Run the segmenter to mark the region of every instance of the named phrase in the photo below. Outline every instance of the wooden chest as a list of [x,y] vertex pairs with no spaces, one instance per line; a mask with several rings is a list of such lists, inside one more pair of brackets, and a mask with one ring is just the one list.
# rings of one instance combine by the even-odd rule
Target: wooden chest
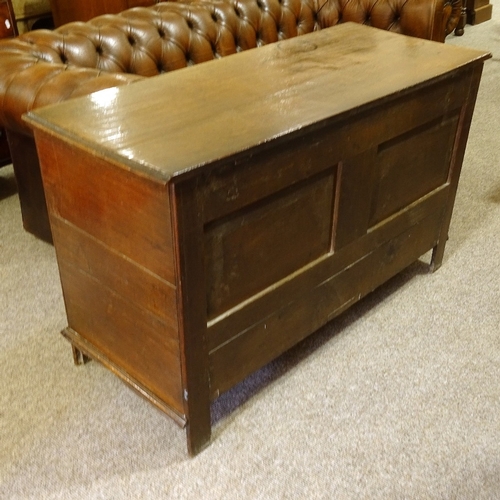
[[432,248],[434,268],[441,264],[466,142],[485,53],[407,37],[359,25],[346,24],[143,81],[127,87],[111,89],[37,111],[28,117],[35,131],[68,318],[68,328],[63,332],[73,345],[78,359],[83,355],[96,358],[187,429],[188,450],[194,455],[210,441],[210,401],[310,334]]

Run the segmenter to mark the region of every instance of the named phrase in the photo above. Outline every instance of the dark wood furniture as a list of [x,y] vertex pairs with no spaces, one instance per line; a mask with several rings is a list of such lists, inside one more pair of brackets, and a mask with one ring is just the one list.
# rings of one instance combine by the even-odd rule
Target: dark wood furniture
[[[0,0],[0,39],[16,37],[18,33],[14,12],[12,5],[11,0]],[[4,127],[0,127],[0,166],[6,165],[11,163],[10,153],[6,135]]]
[[479,24],[486,21],[491,19],[492,15],[492,11],[493,7],[489,0],[464,0],[466,3],[467,23],[472,25]]
[[311,333],[433,248],[432,268],[441,265],[483,61],[490,54],[407,37],[355,24],[348,23],[123,87],[110,89],[31,113],[28,118],[35,132],[69,325],[63,333],[72,343],[76,361],[89,357],[100,361],[145,397],[187,428],[188,450],[195,454],[210,441],[210,402]]
[[466,0],[461,0],[461,11],[457,25],[455,29],[454,34],[457,36],[461,36],[463,35],[465,30],[465,26],[467,22]]
[[141,6],[149,6],[155,4],[156,0],[50,0],[50,3],[55,26],[57,27],[72,21],[87,21],[97,16],[104,14],[111,14],[118,13],[129,8]]

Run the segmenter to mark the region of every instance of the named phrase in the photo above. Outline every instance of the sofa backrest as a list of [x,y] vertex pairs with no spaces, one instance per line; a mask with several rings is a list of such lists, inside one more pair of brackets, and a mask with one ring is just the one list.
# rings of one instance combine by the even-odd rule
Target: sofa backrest
[[65,64],[82,68],[92,68],[114,73],[129,73],[144,76],[152,76],[261,45],[308,32],[319,28],[313,0],[246,0],[238,0],[233,7],[230,2],[218,1],[182,3],[168,2],[158,4],[152,7],[131,9],[115,15],[103,15],[84,23],[77,22],[64,25],[53,31],[33,31],[19,37],[18,43],[25,45],[24,50],[39,61],[55,64]]
[[77,22],[64,25],[53,31],[33,31],[19,37],[19,42],[27,44],[26,51],[41,61],[66,64],[83,68],[90,68],[117,73],[129,73],[144,76],[151,76],[183,67],[306,33],[342,22],[352,21],[398,32],[403,31],[404,17],[402,13],[408,0],[200,0],[191,1],[181,3],[171,2],[160,3],[150,7],[130,9],[118,14],[100,16],[84,23]]

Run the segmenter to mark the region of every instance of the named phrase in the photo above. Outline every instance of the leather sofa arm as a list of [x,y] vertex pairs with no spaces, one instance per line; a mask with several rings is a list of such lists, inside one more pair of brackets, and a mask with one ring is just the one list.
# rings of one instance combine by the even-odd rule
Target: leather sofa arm
[[70,98],[86,95],[104,89],[128,84],[143,79],[141,76],[123,73],[113,73],[91,68],[80,68],[57,62],[51,62],[46,53],[39,48],[26,47],[27,43],[17,39],[0,44],[0,121],[7,129],[31,135],[31,130],[21,118],[24,113],[39,107],[64,101]]

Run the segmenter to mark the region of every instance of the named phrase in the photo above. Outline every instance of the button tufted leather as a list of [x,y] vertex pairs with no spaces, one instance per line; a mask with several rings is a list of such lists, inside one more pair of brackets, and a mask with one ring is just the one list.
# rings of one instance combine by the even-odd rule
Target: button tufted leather
[[139,7],[114,15],[104,15],[87,22],[69,23],[53,31],[43,30],[29,32],[15,39],[0,42],[0,123],[9,129],[26,134],[32,133],[22,120],[22,114],[34,108],[113,86],[131,83],[139,79],[156,75],[331,26],[341,22],[355,22],[413,36],[441,41],[454,29],[460,15],[460,2],[454,0],[187,0],[183,3],[165,2],[149,7]]

